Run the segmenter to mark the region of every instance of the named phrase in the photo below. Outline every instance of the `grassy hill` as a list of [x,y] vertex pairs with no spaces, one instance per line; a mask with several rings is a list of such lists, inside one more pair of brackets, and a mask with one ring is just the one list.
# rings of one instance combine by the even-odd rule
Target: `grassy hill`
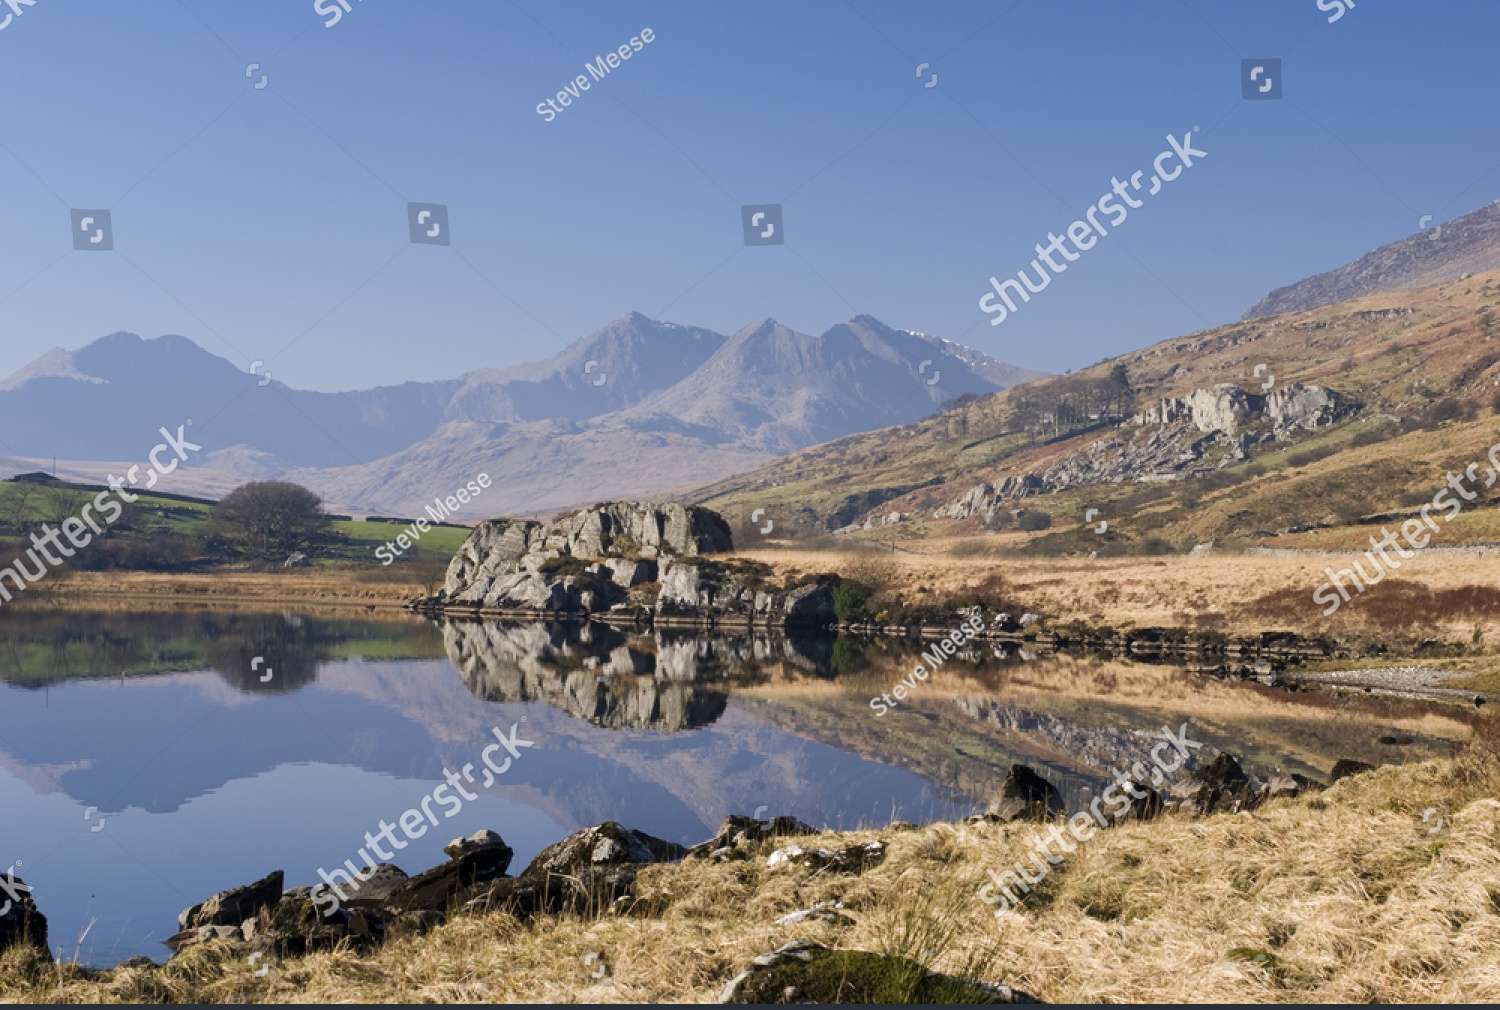
[[[130,556],[158,557],[166,568],[181,567],[185,559],[179,553],[169,553],[164,546],[174,537],[196,540],[206,531],[213,503],[206,499],[178,495],[142,493],[130,512],[107,532],[111,540],[140,548]],[[66,516],[77,515],[84,504],[93,500],[102,487],[35,477],[0,480],[0,551],[8,554],[25,546],[27,532],[42,522],[57,526]],[[334,516],[332,543],[314,562],[321,565],[380,565],[375,550],[404,531],[411,520],[388,519],[358,520]],[[432,526],[414,547],[397,560],[397,565],[429,567],[446,564],[469,534],[469,527],[454,525]]]

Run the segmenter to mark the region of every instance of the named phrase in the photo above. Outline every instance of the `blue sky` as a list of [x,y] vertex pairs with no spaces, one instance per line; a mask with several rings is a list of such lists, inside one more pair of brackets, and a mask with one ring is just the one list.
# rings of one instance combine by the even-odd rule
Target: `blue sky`
[[[1236,317],[1264,292],[1418,230],[1419,216],[1452,217],[1500,196],[1500,135],[1488,127],[1496,86],[1488,69],[1500,11],[1493,2],[1361,3],[1332,25],[1314,0],[1107,3],[767,2],[747,4],[442,0],[361,0],[331,29],[308,0],[37,0],[0,32],[0,188],[0,374],[55,346],[78,347],[107,332],[182,333],[244,368],[259,359],[278,379],[305,388],[345,390],[535,360],[629,310],[729,332],[765,315],[812,333],[859,312],[957,339],[1019,364],[1057,371]],[[976,306],[991,274],[1013,274],[1100,195],[1194,125],[1208,155],[1016,315],[994,329]],[[534,106],[647,26],[656,39],[548,124]],[[112,210],[115,251],[71,253],[69,207]],[[1240,58],[1283,58],[1285,100],[1242,102]],[[786,245],[745,248],[740,204],[784,203]],[[449,204],[453,245],[410,245],[406,202]],[[923,88],[916,63],[929,62],[939,84]],[[244,74],[252,61],[269,77],[261,91]]]

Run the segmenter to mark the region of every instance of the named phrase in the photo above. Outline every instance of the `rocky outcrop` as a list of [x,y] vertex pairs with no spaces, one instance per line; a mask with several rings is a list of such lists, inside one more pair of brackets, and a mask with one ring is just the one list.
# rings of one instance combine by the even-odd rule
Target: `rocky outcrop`
[[788,587],[773,584],[769,567],[748,562],[712,561],[702,555],[733,549],[727,525],[715,512],[694,506],[610,502],[572,514],[549,525],[529,521],[495,520],[477,527],[450,563],[443,590],[434,598],[413,602],[413,609],[566,617],[605,615],[620,623],[648,624],[660,618],[711,626],[722,622],[780,628],[828,625],[834,618],[832,588],[838,577],[829,575],[815,583]]
[[933,510],[935,517],[953,519],[977,518],[989,525],[1003,509],[1026,498],[1085,486],[1174,480],[1246,460],[1258,444],[1291,441],[1299,434],[1333,425],[1354,414],[1361,406],[1336,391],[1322,386],[1294,383],[1260,395],[1228,383],[1197,389],[1185,396],[1160,399],[1131,417],[1126,423],[1044,469],[974,486],[962,496]]
[[1163,399],[1132,418],[1130,423],[1137,426],[1165,426],[1188,421],[1199,432],[1233,436],[1247,427],[1267,428],[1277,440],[1286,441],[1295,429],[1312,430],[1332,424],[1352,414],[1359,406],[1335,391],[1318,385],[1294,383],[1273,390],[1265,396],[1252,393],[1230,383],[1194,390],[1185,397]]

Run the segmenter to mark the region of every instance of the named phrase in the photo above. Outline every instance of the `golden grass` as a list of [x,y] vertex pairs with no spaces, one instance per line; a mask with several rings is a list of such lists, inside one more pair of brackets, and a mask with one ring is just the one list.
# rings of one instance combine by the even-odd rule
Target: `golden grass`
[[[829,846],[881,836],[891,845],[885,862],[855,878],[766,867],[763,858],[721,865],[697,861],[647,868],[640,881],[642,915],[549,919],[522,926],[503,913],[456,919],[425,937],[396,939],[368,958],[344,950],[273,966],[265,978],[243,957],[212,948],[194,950],[156,970],[122,969],[96,976],[72,966],[43,966],[14,951],[0,959],[0,999],[33,1002],[203,1001],[286,1002],[712,1001],[722,983],[756,954],[801,936],[845,948],[915,954],[938,971],[985,964],[988,980],[1008,982],[1049,1001],[1446,1002],[1500,1000],[1500,805],[1500,763],[1492,749],[1474,748],[1458,759],[1388,768],[1344,781],[1321,795],[1271,803],[1259,811],[1193,820],[1173,816],[1105,831],[1057,866],[1020,909],[996,919],[975,896],[990,869],[1002,872],[1030,850],[1035,826],[939,824],[916,830],[824,835]],[[818,901],[842,899],[853,926],[818,923],[778,928],[775,917]],[[900,950],[915,933],[946,938],[932,950]],[[595,981],[581,959],[601,953],[609,974]]]
[[[1221,552],[1200,556],[1100,558],[953,557],[951,539],[903,544],[903,550],[880,555],[911,599],[936,601],[976,586],[990,575],[1001,574],[1014,597],[1049,617],[1065,621],[1078,620],[1120,628],[1160,626],[1213,628],[1232,633],[1254,634],[1264,630],[1288,630],[1310,635],[1346,633],[1384,634],[1393,630],[1388,616],[1379,606],[1383,586],[1375,586],[1343,607],[1330,621],[1311,595],[1326,579],[1325,568],[1346,569],[1358,555],[1336,552],[1282,556]],[[1449,553],[1420,556],[1404,562],[1396,577],[1437,591],[1500,585],[1500,557]],[[1477,624],[1488,642],[1500,641],[1500,619],[1476,618],[1462,613],[1435,611],[1397,615],[1423,634],[1468,643]],[[767,548],[742,553],[786,573],[848,570],[870,555]],[[1272,615],[1256,605],[1271,593],[1285,597]]]
[[51,609],[76,605],[96,609],[102,603],[117,601],[130,610],[153,604],[201,603],[230,606],[305,604],[333,607],[391,608],[404,606],[409,600],[428,591],[424,585],[398,576],[371,578],[368,568],[349,571],[319,569],[264,573],[254,572],[179,573],[164,574],[132,572],[77,572],[49,581],[18,602],[24,605],[34,599]]

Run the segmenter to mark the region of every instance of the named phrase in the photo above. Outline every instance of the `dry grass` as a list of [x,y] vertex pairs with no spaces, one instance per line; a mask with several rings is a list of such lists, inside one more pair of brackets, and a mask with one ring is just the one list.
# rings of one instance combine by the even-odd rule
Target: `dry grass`
[[185,602],[232,606],[303,604],[333,607],[396,608],[426,591],[426,586],[400,575],[387,576],[383,570],[360,569],[355,571],[315,569],[272,573],[226,572],[183,574],[80,572],[46,582],[17,602],[24,605],[34,599],[52,609],[74,605],[95,609],[114,600],[131,609],[156,603],[180,604]]
[[[906,832],[866,832],[822,839],[829,844],[882,836],[891,844],[887,861],[855,878],[766,869],[764,859],[725,864],[695,862],[650,868],[641,876],[641,916],[548,920],[524,927],[503,914],[457,919],[424,938],[399,938],[369,958],[342,951],[278,965],[263,979],[245,959],[208,948],[191,952],[158,970],[124,969],[94,977],[74,966],[44,967],[13,951],[0,960],[0,999],[34,1002],[202,1001],[289,1002],[707,1001],[749,957],[802,935],[845,948],[907,953],[942,971],[974,970],[1055,1001],[1244,1001],[1451,1002],[1500,1000],[1500,800],[1500,763],[1493,749],[1473,748],[1460,759],[1389,768],[1345,781],[1320,796],[1273,803],[1254,813],[1133,824],[1104,832],[1058,866],[1019,911],[996,920],[974,896],[990,867],[1000,872],[1028,852],[1035,827],[938,825]],[[855,925],[774,926],[775,917],[819,900],[842,899]],[[581,962],[585,953],[601,952],[610,973],[596,982]],[[1431,806],[1443,819],[1436,833],[1422,813]]]
[[[956,597],[1000,573],[1012,595],[1037,611],[1062,620],[1083,620],[1113,627],[1204,626],[1236,633],[1289,630],[1311,635],[1334,633],[1386,633],[1402,630],[1469,643],[1478,625],[1485,641],[1500,641],[1500,613],[1484,599],[1500,580],[1500,556],[1433,554],[1403,562],[1398,576],[1403,584],[1420,586],[1425,592],[1403,594],[1389,579],[1341,608],[1330,622],[1311,595],[1326,579],[1325,568],[1348,568],[1356,555],[1331,553],[1276,556],[1218,552],[1200,557],[1048,558],[952,556],[951,541],[935,540],[882,556],[910,596],[921,601]],[[845,571],[867,556],[799,550],[760,550],[744,555],[774,566],[780,572]],[[1455,610],[1453,601],[1467,601]]]

